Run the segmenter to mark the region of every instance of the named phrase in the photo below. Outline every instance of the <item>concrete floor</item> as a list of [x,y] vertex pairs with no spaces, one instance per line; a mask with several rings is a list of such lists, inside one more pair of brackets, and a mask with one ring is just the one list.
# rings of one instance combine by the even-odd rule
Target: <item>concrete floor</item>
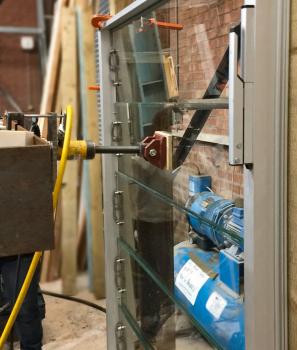
[[[51,297],[45,297],[47,314],[43,324],[44,330],[44,350],[106,350],[106,319],[105,314],[86,306],[72,302]],[[175,350],[209,350],[214,349],[208,345],[200,335],[193,330],[180,335],[176,339]],[[87,283],[86,276],[81,276],[78,280],[78,297],[97,303],[98,305],[105,306],[105,300],[97,301],[93,296],[86,288]],[[189,322],[186,317],[180,315],[175,317],[175,321],[176,327],[180,330],[189,326]],[[61,281],[57,281],[52,283],[43,284],[41,288],[61,293]]]
[[[105,314],[93,308],[70,301],[55,298],[49,296],[45,296],[46,306],[46,317],[43,322],[44,334],[44,343],[43,350],[106,350],[106,318]],[[184,330],[189,328],[189,323],[188,319],[180,314],[174,316],[175,329],[179,332],[175,344],[175,350],[213,350],[193,328],[189,331],[184,332]],[[87,280],[85,275],[78,278],[78,293],[76,296],[93,302],[105,307],[105,300],[95,300],[94,296],[87,289]],[[40,288],[55,292],[61,292],[61,281],[42,284]],[[166,344],[164,349],[170,350]],[[15,350],[19,350],[19,346],[15,346]]]
[[[91,350],[106,350],[106,319],[105,314],[95,309],[88,306],[69,301],[46,296],[45,298],[46,304],[46,317],[43,322],[44,334],[44,350],[80,350],[84,349]],[[77,297],[91,301],[105,307],[105,300],[96,301],[91,292],[86,291],[86,278],[83,276],[78,279],[78,291]],[[61,292],[61,281],[51,283],[43,284],[41,288],[57,292]]]

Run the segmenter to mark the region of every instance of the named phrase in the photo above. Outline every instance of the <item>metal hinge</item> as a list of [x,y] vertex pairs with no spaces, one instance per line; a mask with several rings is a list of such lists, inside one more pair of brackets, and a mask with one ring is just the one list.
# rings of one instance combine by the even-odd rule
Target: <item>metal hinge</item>
[[126,333],[125,335],[126,326],[125,326],[120,322],[119,321],[116,325],[115,330],[116,346],[116,350],[125,350],[127,349],[126,340]]
[[121,225],[124,224],[123,204],[123,191],[116,190],[113,194],[113,218],[115,222],[117,225]]
[[232,165],[252,165],[253,161],[253,132],[254,110],[254,102],[255,62],[254,58],[255,46],[254,38],[255,22],[255,10],[252,5],[242,6],[241,13],[241,27],[240,34],[232,31],[229,36],[230,40],[229,49],[229,163]]

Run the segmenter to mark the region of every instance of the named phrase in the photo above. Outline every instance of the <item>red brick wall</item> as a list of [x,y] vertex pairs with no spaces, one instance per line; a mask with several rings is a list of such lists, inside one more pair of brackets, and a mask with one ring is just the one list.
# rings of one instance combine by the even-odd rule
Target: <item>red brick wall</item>
[[[39,108],[42,89],[42,80],[39,55],[36,41],[34,50],[29,52],[21,50],[20,41],[20,35],[4,34],[0,34],[0,88],[9,93],[15,100],[22,110],[26,112],[30,111],[39,112]],[[0,7],[0,26],[37,26],[36,7],[36,0],[4,0]],[[0,94],[0,114],[7,109],[12,110],[11,105]]]
[[[170,36],[170,53],[174,59],[175,63],[179,65],[178,73],[180,99],[193,99],[202,97],[211,79],[228,46],[228,35],[231,27],[239,23],[240,15],[240,9],[244,0],[178,0],[178,22],[184,25],[183,30],[178,33],[171,31]],[[228,146],[209,142],[196,142],[175,180],[174,189],[174,196],[177,201],[184,204],[188,197],[188,175],[206,174],[212,177],[212,190],[226,198],[243,197],[243,184],[242,167],[231,167],[228,162]],[[228,123],[227,110],[214,110],[203,129],[203,133],[224,136],[228,136]],[[160,11],[163,16],[167,13],[168,22],[177,22],[176,6],[177,1],[173,0]],[[177,231],[178,240],[182,240],[187,227],[185,215],[175,211],[175,219],[178,224]],[[184,117],[182,129],[186,128],[193,113],[189,111]],[[226,88],[222,96],[228,97],[228,88]]]
[[[170,31],[170,53],[173,57],[176,64],[178,64],[179,96],[181,100],[187,99],[202,98],[206,89],[216,70],[228,46],[228,36],[230,28],[240,22],[240,10],[243,0],[173,0],[158,11],[156,16],[167,17],[168,21],[181,23],[184,27],[178,34],[174,31]],[[196,164],[196,173],[199,168],[201,173],[213,176],[213,190],[229,198],[243,196],[242,179],[242,167],[231,167],[228,163],[228,147],[209,142],[197,142],[187,159],[186,164]],[[228,136],[228,119],[226,110],[214,110],[208,120],[202,131],[203,133],[222,136]],[[182,130],[186,128],[194,112],[187,111],[184,116]],[[228,97],[228,86],[223,93],[221,97]],[[161,29],[161,41],[164,35]],[[162,48],[166,50],[164,43]],[[183,183],[188,181],[184,178]],[[186,175],[189,170],[185,170]]]

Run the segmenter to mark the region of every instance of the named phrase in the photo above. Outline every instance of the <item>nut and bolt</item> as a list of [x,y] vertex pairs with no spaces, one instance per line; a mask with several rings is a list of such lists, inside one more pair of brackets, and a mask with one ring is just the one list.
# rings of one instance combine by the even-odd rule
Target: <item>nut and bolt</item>
[[152,157],[156,157],[157,155],[157,150],[153,148],[154,149],[150,149],[149,151],[149,155]]

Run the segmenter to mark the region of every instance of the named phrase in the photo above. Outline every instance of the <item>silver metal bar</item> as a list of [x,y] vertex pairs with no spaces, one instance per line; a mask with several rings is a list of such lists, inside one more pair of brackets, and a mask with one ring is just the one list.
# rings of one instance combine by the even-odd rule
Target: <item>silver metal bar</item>
[[153,106],[158,106],[166,108],[167,107],[174,107],[174,106],[191,110],[203,110],[224,109],[228,109],[229,107],[229,102],[228,98],[201,99],[197,99],[181,100],[177,102],[143,102],[145,103],[137,102],[130,102],[132,103],[120,102],[116,103],[116,105],[121,106],[146,105]]
[[239,78],[237,73],[238,67],[238,37],[235,32],[231,32],[229,36],[230,39],[229,44],[229,163],[232,165],[236,165],[243,164],[243,82]]
[[185,108],[193,110],[203,110],[224,109],[228,109],[229,107],[229,103],[228,98],[219,98],[215,99],[196,99],[181,101],[175,104],[182,108]]
[[160,6],[161,4],[166,2],[166,0],[136,0],[126,7],[121,11],[115,15],[109,20],[107,21],[105,27],[102,29],[104,30],[108,29],[109,30],[121,25],[129,20],[130,20],[135,16],[140,15],[141,13],[149,8],[153,7],[157,5]]
[[3,34],[12,34],[31,35],[40,35],[43,33],[43,29],[42,28],[34,27],[30,27],[12,26],[0,26],[0,33]]
[[245,186],[244,232],[245,258],[244,278],[245,296],[245,323],[246,349],[258,350],[262,349],[277,350],[284,350],[288,349],[287,338],[287,257],[286,240],[287,190],[286,186],[287,176],[286,158],[287,136],[288,73],[290,0],[262,0],[256,2],[255,25],[255,87],[254,96],[253,145],[254,149],[252,170],[245,168],[244,182]]
[[[119,319],[119,315],[117,302],[118,294],[114,285],[115,277],[114,271],[112,263],[118,256],[117,238],[119,234],[119,226],[114,222],[112,210],[106,209],[104,215],[105,245],[106,258],[105,263],[106,293],[106,303],[108,311],[107,316],[107,349],[116,349],[116,340],[114,334],[114,330]],[[104,117],[102,119],[102,128],[103,144],[109,145],[113,143],[110,128],[111,120],[107,117],[113,114],[113,101],[115,100],[114,89],[110,80],[109,70],[105,68],[109,65],[107,53],[111,51],[110,40],[110,33],[107,31],[97,31],[99,50],[101,53],[99,64],[100,85],[105,87],[100,92],[101,108],[101,112]],[[112,194],[116,187],[116,182],[115,173],[117,169],[117,164],[113,160],[112,155],[104,155],[102,158],[102,169],[104,193],[104,208],[108,208],[112,208]]]
[[254,108],[254,97],[255,67],[255,8],[250,5],[242,8],[241,13],[241,62],[240,66],[241,70],[241,77],[244,82],[244,164],[253,164],[253,144],[252,140],[253,130]]

